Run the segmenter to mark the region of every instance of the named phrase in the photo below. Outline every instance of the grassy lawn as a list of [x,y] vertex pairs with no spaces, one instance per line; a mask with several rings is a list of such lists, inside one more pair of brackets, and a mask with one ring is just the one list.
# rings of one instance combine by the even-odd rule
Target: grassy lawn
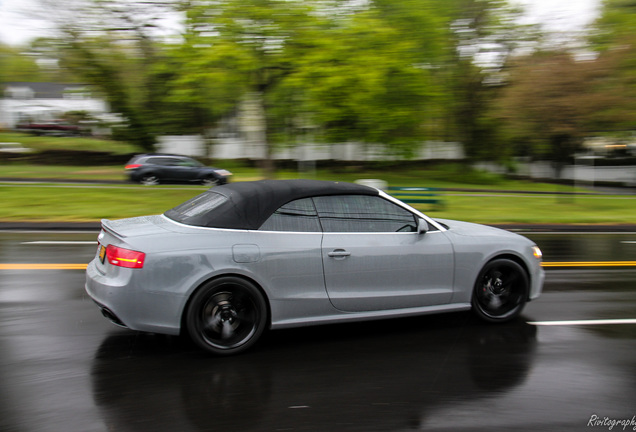
[[12,132],[0,132],[0,142],[11,142],[20,143],[24,147],[38,151],[49,150],[70,150],[93,151],[105,151],[116,154],[124,154],[133,153],[139,151],[136,147],[128,143],[117,141],[107,140],[90,137],[68,137],[40,136],[22,133]]
[[161,213],[206,190],[206,187],[148,187],[134,186],[108,187],[93,187],[89,186],[73,187],[54,185],[27,185],[5,186],[0,185],[0,221],[31,221],[35,222],[54,221],[64,221],[77,222],[98,221],[103,218],[112,219]]
[[[0,221],[98,221],[103,218],[112,219],[162,213],[168,209],[206,190],[203,186],[165,186],[145,187],[134,185],[110,186],[33,185],[0,185]],[[453,219],[492,224],[513,223],[606,224],[636,224],[636,196],[569,196],[528,194],[478,193],[456,193],[445,193],[440,197],[445,203],[441,210],[428,205],[414,205],[419,209],[433,217]]]
[[[611,224],[636,224],[636,196],[615,196],[559,195],[554,192],[573,192],[572,187],[512,180],[496,175],[471,170],[459,164],[446,164],[433,167],[397,169],[391,167],[363,171],[353,168],[299,172],[295,170],[282,170],[277,173],[278,179],[307,178],[350,182],[364,178],[384,179],[392,186],[421,186],[446,189],[461,189],[465,191],[440,191],[444,206],[440,209],[426,205],[414,205],[419,209],[434,217],[495,224],[512,223]],[[146,187],[130,184],[93,186],[87,185],[23,184],[17,185],[0,184],[0,221],[98,221],[103,218],[113,219],[160,213],[206,190],[203,186],[163,186]],[[35,180],[49,178],[62,179],[82,179],[98,181],[124,180],[123,166],[72,167],[0,163],[0,177],[15,177]],[[220,161],[217,166],[231,170],[234,174],[232,181],[258,180],[262,178],[259,170],[234,161]],[[549,194],[509,193],[504,191],[548,192]],[[494,190],[500,192],[482,192],[478,190]],[[40,139],[50,140],[55,138],[45,137]]]
[[0,163],[0,177],[5,178],[38,179],[60,179],[83,180],[111,181],[114,180],[125,180],[123,166],[97,166],[93,167],[45,165],[32,165],[13,163]]
[[454,219],[491,224],[505,224],[509,223],[530,224],[636,224],[636,197],[614,196],[573,196],[510,194],[479,194],[456,194],[444,197],[446,208],[438,211],[425,207],[416,207],[433,217]]

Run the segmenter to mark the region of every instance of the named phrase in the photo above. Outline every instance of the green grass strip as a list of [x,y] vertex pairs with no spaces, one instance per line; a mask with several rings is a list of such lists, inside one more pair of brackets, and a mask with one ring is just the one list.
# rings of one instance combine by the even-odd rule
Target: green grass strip
[[[203,186],[164,186],[146,187],[134,185],[108,186],[43,185],[6,185],[0,185],[0,221],[98,221],[103,218],[113,219],[162,213],[182,202],[206,190]],[[444,204],[442,208],[427,204],[413,206],[433,217],[494,224],[513,223],[544,224],[636,224],[636,196],[604,196],[480,193],[443,193],[439,195]]]

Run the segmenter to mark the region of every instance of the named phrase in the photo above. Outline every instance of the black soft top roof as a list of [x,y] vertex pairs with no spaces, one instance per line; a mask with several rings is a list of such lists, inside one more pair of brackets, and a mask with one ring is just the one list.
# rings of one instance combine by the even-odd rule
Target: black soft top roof
[[379,190],[366,186],[349,183],[300,179],[302,180],[267,180],[247,182],[239,182],[215,187],[166,212],[165,216],[175,221],[190,225],[219,228],[240,229],[257,229],[270,217],[272,213],[283,205],[293,200],[315,196],[342,195],[379,195]]

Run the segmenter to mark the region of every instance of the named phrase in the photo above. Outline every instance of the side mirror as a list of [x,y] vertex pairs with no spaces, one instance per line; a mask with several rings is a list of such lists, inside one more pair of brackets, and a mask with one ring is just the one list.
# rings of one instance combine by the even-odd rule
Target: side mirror
[[419,219],[418,222],[418,233],[420,234],[424,234],[429,230],[429,226],[426,220],[422,219]]

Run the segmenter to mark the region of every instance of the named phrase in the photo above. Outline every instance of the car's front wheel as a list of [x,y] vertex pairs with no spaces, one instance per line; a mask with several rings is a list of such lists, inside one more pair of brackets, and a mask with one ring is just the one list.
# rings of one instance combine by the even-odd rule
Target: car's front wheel
[[529,289],[529,280],[526,272],[520,264],[509,259],[495,259],[487,264],[482,270],[475,284],[472,300],[472,307],[478,317],[490,322],[504,322],[519,316],[527,300]]
[[186,325],[189,335],[196,344],[208,351],[218,355],[225,355],[236,354],[250,348],[260,337],[265,329],[267,321],[267,309],[265,300],[259,289],[254,284],[240,278],[228,276],[210,281],[196,291],[186,311]]

